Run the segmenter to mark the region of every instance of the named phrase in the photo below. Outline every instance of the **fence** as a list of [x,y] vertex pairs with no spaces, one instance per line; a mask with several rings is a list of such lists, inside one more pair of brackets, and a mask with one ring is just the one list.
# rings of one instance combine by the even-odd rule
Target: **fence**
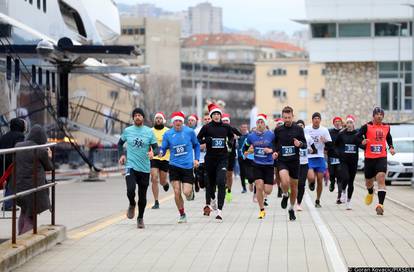
[[[52,147],[52,162],[55,166],[55,143],[50,143],[48,144],[31,146],[14,148],[4,149],[0,150],[0,155],[2,155],[4,161],[7,154],[12,154],[12,161],[14,166],[16,161],[16,153],[25,151],[34,150],[33,169],[32,182],[33,180],[33,188],[31,189],[16,193],[16,167],[14,167],[11,173],[11,182],[12,194],[6,197],[0,198],[0,204],[1,204],[7,201],[12,201],[12,244],[16,244],[16,219],[17,215],[16,208],[16,200],[21,197],[29,195],[34,194],[33,201],[33,234],[37,234],[37,192],[51,188],[51,225],[55,225],[55,187],[57,183],[55,181],[55,172],[54,167],[51,173],[51,182],[41,186],[38,186],[37,175],[37,168],[38,164],[37,155],[37,149]],[[2,178],[7,174],[5,170]]]

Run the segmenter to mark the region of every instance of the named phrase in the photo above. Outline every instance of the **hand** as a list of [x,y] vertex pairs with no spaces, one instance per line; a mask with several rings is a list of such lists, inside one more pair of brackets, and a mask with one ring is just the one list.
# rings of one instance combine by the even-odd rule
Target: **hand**
[[390,153],[393,157],[395,154],[396,153],[394,148],[392,147],[390,148],[389,149]]
[[308,154],[313,154],[313,149],[312,148],[308,148],[308,150],[307,148]]
[[164,154],[162,150],[160,148],[159,152],[158,157],[162,158],[163,156],[164,158]]
[[49,159],[52,159],[52,154],[53,156],[52,151],[48,146],[47,151]]
[[273,153],[273,149],[269,148],[264,148],[263,151],[267,154]]
[[200,150],[203,151],[207,150],[206,149],[206,144],[201,144],[200,146]]
[[245,150],[244,155],[246,158],[249,154],[249,152],[247,151],[246,152]]
[[368,141],[368,139],[364,139],[361,143],[362,145],[366,145]]
[[194,168],[198,168],[199,166],[199,161],[198,160],[194,160],[193,164],[194,166]]
[[122,155],[119,160],[119,164],[122,165],[124,165],[126,160],[126,156],[124,155]]
[[255,153],[254,152],[254,147],[252,144],[247,151],[249,154]]
[[273,159],[276,160],[278,158],[278,154],[279,153],[275,152],[272,154]]
[[300,147],[302,144],[302,142],[296,139],[296,138],[292,139],[294,140],[294,143],[295,147]]
[[152,148],[147,154],[150,160],[152,160],[154,156],[154,154],[152,150]]
[[327,141],[325,137],[323,135],[322,137],[321,135],[320,140],[322,143],[326,143]]

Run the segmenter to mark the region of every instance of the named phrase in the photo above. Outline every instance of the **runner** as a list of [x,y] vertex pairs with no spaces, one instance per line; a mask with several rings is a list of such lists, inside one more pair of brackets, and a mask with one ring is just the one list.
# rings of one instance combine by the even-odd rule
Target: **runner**
[[160,152],[161,158],[169,148],[170,152],[170,163],[169,168],[170,176],[170,180],[174,189],[175,198],[175,202],[180,215],[178,223],[186,223],[187,219],[184,207],[184,202],[182,196],[182,190],[188,201],[193,199],[193,185],[194,179],[193,172],[193,168],[197,168],[199,163],[200,150],[200,146],[193,130],[184,125],[185,115],[181,112],[174,112],[171,116],[171,121],[173,125],[173,128],[166,132],[164,136]]
[[[138,208],[137,227],[141,229],[145,228],[143,217],[147,201],[146,197],[149,184],[150,172],[150,161],[154,155],[158,155],[158,149],[157,140],[152,130],[143,124],[145,117],[144,111],[140,108],[133,109],[132,116],[134,121],[134,125],[128,127],[124,130],[118,143],[118,151],[121,155],[119,161],[121,165],[125,164],[126,174],[127,197],[128,197],[130,203],[127,211],[127,218],[132,219],[135,215],[135,208],[136,204],[135,197],[135,193],[136,185],[138,185]],[[124,154],[123,145],[127,142],[127,155]]]
[[[218,188],[218,192],[217,196],[218,200],[218,208],[216,212],[216,218],[217,222],[222,222],[223,217],[222,214],[222,210],[224,205],[226,180],[225,181],[226,175],[228,159],[228,148],[233,142],[234,138],[232,128],[228,125],[222,123],[221,118],[222,113],[219,107],[214,104],[209,104],[209,113],[212,119],[210,123],[202,127],[197,137],[201,145],[202,144],[206,143],[207,152],[205,157],[205,161],[208,177],[207,195],[211,197],[215,192],[216,185]],[[214,198],[212,205],[213,210],[216,206],[216,201]],[[206,201],[209,206],[211,201],[208,197]]]
[[[342,193],[340,201],[344,204],[346,201],[346,210],[352,210],[351,200],[354,189],[354,182],[357,171],[358,159],[358,147],[361,146],[361,140],[358,136],[358,132],[356,131],[354,126],[355,122],[355,117],[349,114],[346,118],[346,129],[342,131],[338,134],[335,142],[335,146],[338,152],[340,160],[340,171],[342,187]],[[347,186],[348,187],[347,194],[345,191]]]
[[[235,163],[237,154],[236,149],[237,140],[235,139],[240,136],[241,136],[241,133],[235,128],[231,127],[234,134],[234,138],[230,148],[227,149],[229,149],[228,156],[228,162],[226,176],[226,200],[229,204],[232,200],[232,192],[231,192],[233,181],[233,176]],[[222,122],[231,126],[230,122],[230,115],[225,113],[224,113],[222,117]]]
[[332,148],[332,140],[329,133],[328,129],[320,125],[321,119],[321,113],[315,112],[312,116],[312,126],[305,126],[305,134],[308,134],[312,139],[314,143],[318,153],[308,154],[309,166],[309,173],[308,177],[309,187],[312,192],[315,188],[315,182],[317,182],[317,197],[315,203],[315,208],[321,208],[320,200],[323,188],[323,181],[324,173],[326,170],[326,162],[324,157],[324,153],[325,145],[328,149],[328,150]]
[[[275,128],[275,143],[276,155],[278,162],[279,175],[281,180],[281,187],[283,191],[281,205],[282,209],[286,209],[288,200],[290,198],[290,205],[288,211],[290,221],[296,220],[294,209],[297,197],[300,160],[299,152],[300,148],[305,149],[308,147],[307,146],[303,128],[295,124],[293,121],[294,116],[292,107],[287,106],[282,109],[282,114],[284,125]],[[290,188],[290,196],[288,191]]]
[[[151,161],[151,176],[152,190],[155,202],[151,209],[159,209],[159,189],[158,184],[160,183],[166,193],[169,189],[169,185],[167,181],[168,170],[169,164],[169,150],[166,155],[162,158],[156,155]],[[158,146],[161,146],[162,142],[163,136],[168,129],[169,128],[165,127],[166,120],[165,116],[163,112],[157,112],[154,117],[154,126],[152,129],[157,141]]]
[[196,114],[192,114],[188,116],[187,121],[187,126],[192,129],[195,130],[197,127],[198,120],[198,116]]
[[[303,197],[305,190],[306,181],[308,174],[309,170],[308,163],[308,154],[316,153],[317,151],[312,139],[308,134],[305,134],[306,144],[307,142],[307,148],[301,148],[300,151],[300,165],[299,172],[298,189],[297,204],[296,209],[297,211],[301,211],[303,210],[301,205],[303,198]],[[295,123],[303,129],[305,128],[305,124],[303,120],[299,120]]]
[[267,116],[264,114],[258,114],[256,121],[256,131],[249,134],[243,150],[244,152],[252,145],[254,150],[253,173],[255,179],[256,193],[258,204],[260,209],[258,218],[263,219],[266,215],[264,203],[265,194],[270,195],[272,191],[273,187],[274,173],[273,144],[275,136],[271,131],[266,128],[267,124]]
[[[275,179],[274,184],[276,184],[278,188],[277,196],[278,198],[282,198],[281,180],[280,179],[279,172],[277,166],[277,159],[274,160],[275,175]],[[279,118],[275,119],[275,128],[282,126],[284,123],[282,118]]]
[[240,131],[242,135],[237,139],[238,143],[237,154],[240,171],[240,177],[241,181],[242,191],[241,193],[245,193],[247,192],[246,185],[247,178],[246,173],[246,159],[242,151],[243,146],[247,137],[249,133],[247,124],[242,124],[240,127]]
[[[329,192],[333,192],[335,188],[335,183],[339,184],[338,185],[338,189],[337,204],[341,203],[340,199],[341,195],[341,187],[342,189],[340,178],[340,162],[338,157],[337,152],[328,152],[328,166],[330,183],[329,188]],[[343,122],[341,117],[334,117],[332,122],[333,122],[334,127],[330,129],[329,130],[330,135],[333,143],[335,143],[337,136],[342,129]]]
[[383,215],[384,211],[384,207],[383,206],[386,194],[385,177],[387,169],[387,152],[386,148],[388,144],[390,154],[394,156],[395,152],[393,145],[392,137],[390,133],[390,125],[383,123],[384,114],[384,110],[377,106],[373,111],[373,120],[360,128],[359,135],[364,146],[365,144],[365,164],[364,171],[368,193],[365,198],[365,203],[368,205],[372,204],[374,191],[374,180],[376,180],[378,184],[378,200],[379,202],[376,207],[377,215]]

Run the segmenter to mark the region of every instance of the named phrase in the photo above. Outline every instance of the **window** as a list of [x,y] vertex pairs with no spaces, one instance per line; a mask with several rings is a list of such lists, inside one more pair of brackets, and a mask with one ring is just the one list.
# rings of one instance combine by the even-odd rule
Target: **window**
[[321,89],[321,97],[324,98],[326,97],[326,90],[325,89]]
[[286,98],[286,91],[281,89],[274,89],[273,92],[273,97],[284,98]]
[[314,38],[335,38],[336,36],[336,24],[334,23],[321,23],[319,24],[311,24],[311,30],[313,39]]
[[306,69],[300,69],[299,71],[299,75],[302,76],[307,76],[308,74],[308,70]]
[[287,73],[286,69],[280,68],[275,68],[277,69],[273,69],[270,74],[274,76],[283,76],[287,74]]
[[133,35],[134,31],[134,29],[132,28],[128,28],[127,31],[128,35]]
[[307,89],[299,89],[299,97],[302,98],[307,98],[308,94],[308,93]]
[[134,35],[139,35],[139,28],[135,28],[134,31]]
[[344,24],[338,24],[338,36],[341,37],[370,37],[371,35],[371,24],[369,23],[348,23]]
[[[406,22],[397,22],[393,23],[375,23],[375,36],[379,37],[386,36],[400,36],[398,35],[405,36],[409,36],[408,27],[408,23]],[[400,29],[401,28],[400,35],[398,32],[399,27]],[[401,27],[398,26],[397,24],[401,24]]]
[[326,74],[326,68],[323,68],[321,71],[321,75],[325,76]]
[[123,28],[122,31],[122,35],[127,35],[127,29]]

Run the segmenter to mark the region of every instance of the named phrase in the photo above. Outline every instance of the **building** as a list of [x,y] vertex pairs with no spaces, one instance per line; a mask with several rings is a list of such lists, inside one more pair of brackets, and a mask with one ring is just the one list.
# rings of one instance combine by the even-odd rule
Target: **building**
[[128,60],[127,65],[136,66],[149,66],[149,73],[137,76],[144,97],[141,100],[141,106],[145,108],[149,117],[156,112],[162,110],[169,114],[180,107],[181,97],[180,45],[180,23],[175,20],[170,20],[151,17],[146,18],[132,17],[121,17],[121,35],[117,41],[117,44],[136,45],[140,47],[143,55],[134,60]]
[[269,118],[269,123],[270,127],[274,127],[274,119],[281,117],[282,108],[288,105],[294,109],[295,120],[301,119],[310,124],[311,117],[314,112],[320,112],[322,115],[322,120],[325,125],[330,125],[330,117],[325,114],[326,103],[325,92],[325,68],[324,64],[311,63],[305,58],[288,58],[282,59],[260,59],[255,64],[255,103],[258,112],[267,114]]
[[378,105],[385,109],[387,122],[396,122],[413,121],[413,108],[414,100],[412,80],[413,76],[412,65],[413,58],[412,37],[412,9],[404,5],[408,1],[402,0],[378,0],[374,1],[366,0],[359,1],[333,0],[322,0],[316,1],[306,0],[306,20],[297,20],[310,25],[309,29],[311,36],[308,47],[311,62],[326,63],[326,94],[327,104],[326,111],[328,116],[338,115],[345,116],[350,113],[356,114],[359,124],[370,120],[373,106]]
[[238,125],[244,122],[249,122],[249,114],[255,103],[254,95],[255,83],[255,62],[260,58],[268,59],[277,57],[282,58],[287,58],[293,56],[299,56],[303,54],[303,50],[290,44],[277,42],[258,40],[248,35],[226,34],[217,34],[209,35],[201,34],[192,36],[182,41],[182,108],[186,113],[195,112],[195,101],[197,84],[202,82],[203,90],[202,95],[203,103],[209,100],[222,100],[225,104],[225,111],[229,113],[233,124]]
[[222,7],[214,7],[211,3],[205,2],[199,4],[194,7],[189,7],[188,12],[189,15],[190,31],[191,34],[210,34],[223,33]]

